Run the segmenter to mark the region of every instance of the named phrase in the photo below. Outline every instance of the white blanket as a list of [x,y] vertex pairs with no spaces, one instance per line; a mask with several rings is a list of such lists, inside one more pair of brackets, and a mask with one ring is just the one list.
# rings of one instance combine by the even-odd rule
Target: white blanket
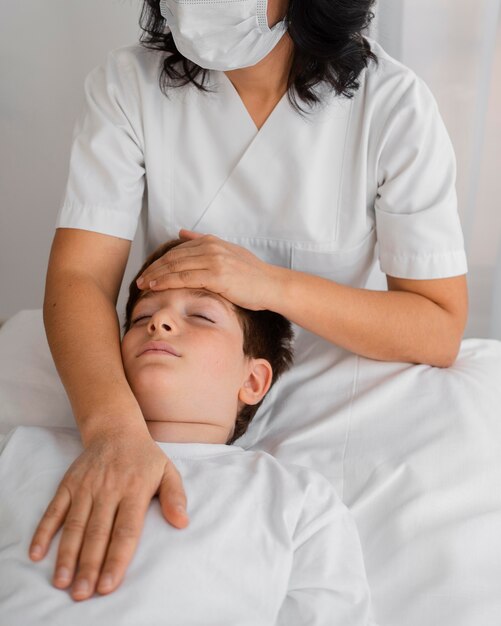
[[[334,365],[317,360],[315,379],[331,380],[332,395],[324,398],[315,393],[315,381],[299,389],[296,376],[301,376],[301,362],[296,373],[287,373],[270,392],[249,431],[236,443],[246,449],[262,448],[285,462],[293,462],[312,467],[327,476],[354,515],[359,531],[371,590],[375,620],[382,626],[500,626],[501,622],[501,363],[501,342],[483,339],[465,339],[455,365],[447,369],[404,363],[388,363],[346,354]],[[21,311],[0,330],[0,428],[4,433],[17,424],[75,426],[70,409],[52,362],[44,334],[41,311]]]

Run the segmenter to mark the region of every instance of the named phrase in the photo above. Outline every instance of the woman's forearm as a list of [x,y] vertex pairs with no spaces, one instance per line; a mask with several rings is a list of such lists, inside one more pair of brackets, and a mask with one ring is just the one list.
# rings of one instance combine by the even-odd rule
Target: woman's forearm
[[449,367],[454,361],[460,348],[450,313],[422,295],[400,291],[377,291],[346,286],[309,274],[279,267],[274,268],[276,289],[271,292],[267,307],[283,315],[296,324],[350,351],[372,359],[387,361],[421,363],[441,367]]
[[124,374],[120,348],[120,329],[115,307],[109,297],[91,277],[72,273],[59,272],[47,282],[43,309],[44,323],[49,345],[57,370],[68,395],[84,445],[97,434],[109,429],[125,428],[129,426],[147,430],[140,408]]

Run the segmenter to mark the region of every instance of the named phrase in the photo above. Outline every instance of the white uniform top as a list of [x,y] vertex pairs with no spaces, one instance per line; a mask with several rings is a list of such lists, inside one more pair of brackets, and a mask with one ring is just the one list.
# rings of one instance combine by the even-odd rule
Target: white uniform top
[[211,233],[249,247],[266,261],[302,271],[313,272],[345,284],[362,287],[373,261],[375,241],[379,243],[380,268],[384,273],[403,278],[426,279],[465,274],[467,268],[455,190],[455,159],[451,143],[430,90],[412,71],[387,55],[375,41],[368,39],[381,62],[377,68],[373,63],[359,75],[360,87],[352,99],[335,97],[327,86],[317,87],[326,104],[301,119],[284,95],[259,132],[229,79],[221,71],[210,71],[210,95],[191,85],[169,89],[169,100],[159,91],[158,76],[162,54],[133,45],[110,52],[105,64],[93,70],[85,80],[85,106],[76,127],[66,194],[55,227],[81,228],[133,240],[144,200],[147,252],[177,233],[180,227]]
[[[284,96],[259,131],[225,72],[209,71],[211,93],[201,92],[192,85],[169,89],[169,99],[160,92],[158,80],[163,54],[134,45],[110,52],[104,65],[93,70],[85,80],[85,105],[75,129],[68,183],[55,226],[86,229],[133,240],[142,206],[147,254],[165,240],[176,237],[180,227],[213,234],[246,247],[264,261],[321,276],[352,287],[364,288],[377,257],[383,272],[396,277],[423,279],[447,277],[468,272],[455,190],[456,165],[453,148],[431,91],[415,73],[386,54],[378,43],[369,39],[380,65],[370,64],[359,76],[360,87],[352,99],[336,97],[326,85],[317,88],[325,103],[302,118]],[[295,325],[295,365],[272,387],[245,435],[237,442],[243,447],[264,449],[283,461],[311,465],[331,479],[343,498],[344,460],[358,366],[351,353]]]
[[189,526],[181,531],[170,526],[163,517],[156,497],[148,509],[139,545],[120,587],[113,593],[76,603],[67,592],[51,586],[60,530],[44,560],[34,564],[28,557],[29,538],[69,465],[83,451],[77,430],[62,428],[18,427],[6,437],[0,459],[0,600],[2,623],[11,626],[89,626],[127,625],[218,626],[367,626],[372,625],[370,596],[358,534],[351,515],[326,479],[310,469],[293,465],[283,466],[267,453],[245,451],[241,447],[218,444],[158,443],[179,469],[188,497]]

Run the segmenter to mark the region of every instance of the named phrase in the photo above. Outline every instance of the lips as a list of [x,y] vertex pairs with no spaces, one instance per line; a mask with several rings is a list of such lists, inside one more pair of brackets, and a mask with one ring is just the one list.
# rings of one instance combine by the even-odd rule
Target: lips
[[149,350],[168,353],[174,356],[180,357],[179,352],[172,346],[166,342],[160,341],[150,341],[143,346],[137,356],[139,356]]

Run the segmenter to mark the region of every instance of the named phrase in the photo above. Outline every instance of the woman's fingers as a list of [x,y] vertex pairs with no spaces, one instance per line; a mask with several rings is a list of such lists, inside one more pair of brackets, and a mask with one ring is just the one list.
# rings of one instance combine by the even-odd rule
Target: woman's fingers
[[88,521],[79,558],[79,564],[72,588],[73,599],[81,600],[91,596],[94,592],[103,561],[104,561],[109,540],[113,527],[116,512],[118,504],[110,493],[109,497],[101,497],[97,499]]
[[147,289],[151,281],[170,273],[176,272],[181,273],[190,269],[204,270],[209,269],[213,271],[223,268],[228,259],[238,254],[247,259],[255,258],[251,252],[237,245],[218,238],[213,235],[206,235],[198,234],[196,238],[185,242],[170,250],[146,268],[143,273],[136,281],[139,289]]
[[254,310],[266,309],[270,300],[276,292],[277,281],[283,280],[277,267],[264,262],[247,249],[211,235],[204,235],[180,245],[167,252],[159,259],[148,267],[137,281],[138,288],[144,290],[161,291],[173,288],[201,288],[219,294],[236,305]]
[[180,229],[179,232],[179,238],[184,239],[188,239],[190,240],[200,238],[206,235],[204,234],[206,233],[200,233],[186,229]]
[[[123,499],[118,510],[109,547],[97,587],[98,593],[105,594],[115,590],[121,582],[137,547],[144,523],[144,519],[151,499],[142,497],[139,492]],[[188,526],[189,520],[186,510],[187,500],[180,474],[175,466],[170,460],[166,459],[163,476],[158,491],[160,504],[165,517],[170,524],[180,529]]]
[[161,291],[166,289],[183,288],[189,288],[214,290],[218,288],[210,281],[212,273],[208,270],[192,269],[186,269],[181,271],[173,273],[164,273],[154,277],[153,282],[149,282],[151,291]]
[[171,288],[206,288],[210,290],[218,291],[218,283],[228,270],[229,265],[234,263],[235,253],[226,242],[214,242],[212,236],[207,236],[208,241],[196,248],[184,249],[181,245],[168,252],[146,269],[142,276],[137,279],[137,286],[142,289],[148,289],[161,290]]
[[88,519],[92,509],[92,497],[90,493],[83,488],[73,499],[63,527],[56,560],[55,572],[53,581],[55,586],[59,588],[65,588],[69,586],[73,580],[75,569],[87,524]]
[[163,478],[158,491],[159,501],[165,519],[172,525],[180,529],[185,528],[189,523],[189,518],[187,512],[187,500],[183,485],[181,476],[173,463],[170,460],[166,465]]
[[[253,310],[259,310],[270,308],[268,303],[272,301],[277,288],[277,283],[283,282],[283,278],[278,273],[284,269],[263,262],[255,257],[249,261],[241,256],[227,254],[225,257],[212,257],[198,263],[198,267],[193,266],[191,259],[186,260],[179,264],[176,270],[170,271],[162,269],[156,274],[154,280],[144,285],[144,289],[149,289],[153,292],[179,288],[204,289],[220,295],[236,305]],[[138,287],[142,288],[138,282]]]
[[46,553],[54,536],[63,523],[71,504],[71,495],[64,485],[60,485],[54,497],[47,507],[34,533],[30,547],[29,555],[32,560],[40,560]]
[[[148,287],[147,286],[148,279],[151,280],[150,276],[167,264],[174,262],[180,257],[184,257],[187,248],[189,256],[195,256],[203,254],[203,250],[200,254],[200,246],[203,246],[204,241],[198,240],[191,240],[183,243],[170,250],[148,266],[142,275],[138,278],[138,282],[142,277],[145,282],[144,288]],[[183,252],[179,256],[179,250],[183,248]]]
[[137,547],[144,524],[144,519],[150,502],[150,498],[141,497],[139,493],[121,500],[107,553],[97,587],[97,591],[102,594],[109,593],[117,588],[121,582]]
[[200,254],[191,250],[189,254],[184,253],[180,255],[165,256],[158,260],[160,261],[154,268],[151,264],[144,273],[136,282],[141,289],[148,289],[151,281],[156,280],[160,277],[174,273],[183,273],[189,270],[197,269],[198,270],[203,270],[208,268],[207,257],[202,253]]

